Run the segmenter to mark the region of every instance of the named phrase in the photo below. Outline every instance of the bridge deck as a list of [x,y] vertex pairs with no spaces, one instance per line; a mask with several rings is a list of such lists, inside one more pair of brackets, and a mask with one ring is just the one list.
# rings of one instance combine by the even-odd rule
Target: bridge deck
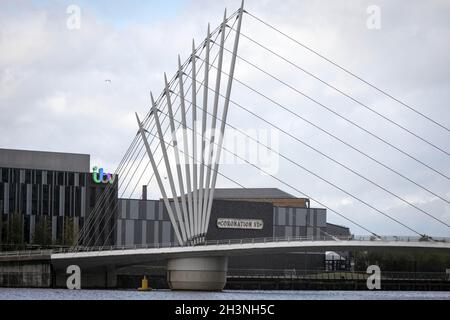
[[340,251],[376,249],[383,250],[415,250],[428,251],[433,250],[450,252],[450,241],[444,241],[440,242],[432,241],[383,241],[385,240],[371,241],[348,240],[338,241],[332,240],[330,241],[285,241],[258,243],[240,243],[181,247],[126,249],[119,249],[96,251],[77,252],[55,253],[51,255],[52,263],[56,266],[66,266],[69,264],[76,264],[86,266],[114,265],[118,266],[122,266],[146,263],[157,260],[163,260],[184,257],[227,256],[301,252],[310,251]]

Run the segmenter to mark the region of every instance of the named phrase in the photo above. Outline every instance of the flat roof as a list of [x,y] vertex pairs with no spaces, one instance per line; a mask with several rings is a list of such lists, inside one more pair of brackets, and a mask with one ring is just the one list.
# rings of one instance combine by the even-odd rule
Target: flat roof
[[216,188],[214,194],[214,198],[217,199],[296,199],[296,197],[277,188]]
[[72,172],[90,172],[90,155],[86,154],[68,153],[43,151],[8,149],[0,148],[0,167],[7,168],[32,169],[39,170],[65,171]]

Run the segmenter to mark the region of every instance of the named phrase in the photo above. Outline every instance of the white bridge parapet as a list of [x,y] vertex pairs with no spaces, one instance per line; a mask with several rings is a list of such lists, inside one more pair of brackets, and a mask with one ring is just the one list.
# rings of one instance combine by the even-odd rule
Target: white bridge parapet
[[312,251],[342,251],[376,249],[385,250],[419,250],[423,251],[433,250],[446,251],[450,252],[450,239],[443,239],[431,241],[420,241],[419,238],[410,238],[406,237],[399,240],[394,240],[389,239],[369,240],[364,238],[348,240],[310,240],[286,239],[283,241],[272,241],[258,242],[256,238],[247,242],[244,239],[233,243],[230,239],[229,243],[221,244],[212,244],[196,246],[151,248],[131,248],[127,249],[115,248],[98,251],[93,251],[58,253],[51,254],[52,263],[60,264],[68,262],[96,266],[105,265],[109,263],[116,265],[130,265],[148,262],[158,260],[164,260],[176,258],[203,257],[221,256],[226,257],[242,255],[297,252]]

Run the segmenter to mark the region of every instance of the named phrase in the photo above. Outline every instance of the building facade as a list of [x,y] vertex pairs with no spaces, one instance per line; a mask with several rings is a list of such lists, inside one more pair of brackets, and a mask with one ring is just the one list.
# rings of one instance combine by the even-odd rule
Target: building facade
[[[210,222],[206,236],[206,240],[228,240],[258,238],[322,238],[327,234],[326,209],[310,208],[308,199],[298,199],[278,189],[263,189],[216,189],[211,214]],[[171,222],[162,200],[119,199],[119,209],[117,223],[117,244],[126,246],[139,245],[176,244],[174,233]],[[234,223],[240,220],[247,220],[260,222],[260,228],[245,228],[224,226],[224,223]]]
[[[104,183],[96,184],[90,171],[90,155],[46,152],[0,149],[0,243],[5,247],[19,245],[74,245],[77,239],[79,232],[106,188]],[[106,230],[101,234],[95,234],[99,229],[94,227],[89,230],[92,237],[103,237],[111,230]],[[117,187],[113,186],[113,193],[117,199]],[[112,244],[115,238],[111,237],[107,244]]]

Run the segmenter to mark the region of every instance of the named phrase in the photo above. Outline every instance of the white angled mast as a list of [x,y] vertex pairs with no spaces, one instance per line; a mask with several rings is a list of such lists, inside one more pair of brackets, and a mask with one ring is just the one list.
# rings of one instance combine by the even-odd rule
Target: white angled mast
[[201,217],[200,222],[200,236],[202,236],[205,217],[203,208],[204,190],[208,190],[204,186],[205,155],[205,148],[206,144],[205,137],[206,130],[208,102],[209,80],[210,58],[209,60],[210,52],[210,26],[208,23],[207,36],[205,42],[206,51],[205,56],[205,72],[204,81],[203,102],[202,126],[201,137],[201,157],[200,159],[201,163],[200,167],[199,184],[199,213]]
[[202,230],[202,234],[206,234],[206,226],[207,222],[206,220],[208,203],[210,192],[211,171],[212,165],[212,159],[213,155],[216,126],[220,91],[221,78],[222,72],[223,56],[225,40],[226,20],[226,9],[224,15],[223,22],[221,26],[221,38],[219,52],[215,91],[213,109],[211,128],[211,135],[210,139],[207,166],[204,197],[204,202],[202,216],[204,217],[203,221]]
[[[218,55],[217,71],[212,109],[211,130],[210,137],[206,136],[207,128],[209,77],[210,68],[211,32],[208,24],[207,36],[204,42],[205,52],[205,65],[204,78],[202,83],[203,89],[201,132],[197,132],[197,76],[196,61],[197,57],[194,41],[192,43],[192,54],[190,58],[191,68],[191,85],[192,99],[191,103],[192,129],[187,126],[187,114],[183,75],[189,76],[184,73],[179,56],[178,57],[178,93],[174,93],[180,98],[181,121],[184,159],[184,167],[181,162],[179,145],[176,133],[176,127],[172,101],[170,97],[171,93],[166,75],[164,74],[165,87],[164,92],[166,96],[169,122],[171,133],[171,144],[165,142],[161,124],[158,112],[163,112],[157,109],[152,95],[151,94],[152,114],[155,118],[155,122],[168,180],[172,195],[172,199],[168,198],[158,167],[155,162],[154,155],[151,151],[143,126],[136,113],[139,128],[139,132],[143,140],[160,190],[179,245],[194,245],[205,241],[205,236],[208,230],[221,154],[229,105],[244,10],[243,11],[243,0],[238,15],[238,21],[230,67],[221,121],[219,136],[216,139],[217,123],[217,115],[219,111],[219,103],[222,75],[227,17],[225,9],[223,21],[220,27],[220,44]],[[176,181],[173,174],[166,145],[173,146],[176,169]],[[191,130],[192,154],[189,153],[189,135],[187,130]],[[200,150],[197,149],[197,135],[201,136]],[[177,191],[177,186],[179,191],[179,197]]]
[[210,192],[209,196],[207,209],[206,222],[204,231],[206,235],[208,227],[214,195],[215,187],[219,165],[224,135],[226,122],[227,118],[231,92],[236,60],[242,22],[243,14],[244,13],[243,8],[244,2],[243,0],[240,8],[238,24],[236,33],[229,75],[228,80],[227,89],[225,97],[221,127],[219,135],[219,139],[216,152],[214,168],[213,175],[210,187]]
[[155,119],[156,126],[162,152],[168,178],[170,187],[173,197],[173,201],[175,205],[175,209],[177,216],[182,235],[183,243],[186,243],[187,239],[186,234],[186,228],[185,228],[179,203],[171,169],[170,163],[167,152],[166,145],[160,122],[157,108],[154,102],[153,96],[151,93],[151,101],[153,108],[153,115]]
[[196,74],[196,65],[195,44],[193,39],[192,46],[191,66],[192,78],[192,90],[191,88],[192,96],[192,145],[193,169],[192,173],[193,191],[193,198],[194,220],[194,242],[199,233],[199,225],[198,221],[200,216],[198,210],[198,195],[197,172],[197,102],[196,95],[197,97]]
[[174,151],[177,173],[178,180],[182,207],[183,218],[185,222],[186,231],[188,239],[192,239],[191,229],[188,222],[189,221],[188,216],[188,212],[185,192],[184,189],[184,184],[180,159],[179,154],[178,143],[176,133],[175,123],[174,118],[172,104],[170,96],[170,92],[166,74],[164,74],[165,88],[165,93],[167,101],[168,112],[169,114],[170,128],[172,136],[172,143]]
[[177,224],[171,207],[163,184],[156,164],[148,142],[145,134],[145,130],[142,125],[136,112],[136,117],[138,124],[139,128],[139,132],[141,136],[151,163],[152,168],[163,198],[164,203],[168,212],[177,240],[180,245],[184,245],[184,241],[180,235],[179,229]]
[[184,92],[183,75],[183,71],[181,65],[180,56],[178,56],[178,68],[179,66],[178,74],[179,84],[180,104],[182,123],[183,143],[185,163],[185,172],[187,188],[188,206],[188,212],[189,220],[188,225],[192,231],[191,238],[194,234],[193,214],[194,215],[193,207],[193,203],[191,182],[190,167],[189,152],[187,132],[186,113],[185,99]]

